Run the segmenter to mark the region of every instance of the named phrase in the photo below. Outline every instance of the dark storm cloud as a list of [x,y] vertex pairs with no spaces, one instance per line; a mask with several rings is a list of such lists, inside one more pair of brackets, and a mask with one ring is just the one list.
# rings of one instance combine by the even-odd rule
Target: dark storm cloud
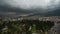
[[[5,5],[0,5],[0,14],[6,14],[11,13],[15,14],[16,13],[20,14],[19,13],[21,14],[24,13],[28,13],[30,12],[26,12],[29,10],[25,10],[18,8],[13,8],[9,6]],[[14,12],[15,13],[13,13],[13,12]]]
[[[52,12],[54,10],[58,9],[58,7],[60,7],[59,3],[60,3],[60,0],[0,0],[0,13],[2,13],[2,14],[5,13],[6,14],[7,13],[8,14],[8,13],[11,14],[12,12],[14,15],[15,13],[22,13],[23,14],[23,13],[46,13],[46,12]],[[13,12],[14,12],[14,13]]]

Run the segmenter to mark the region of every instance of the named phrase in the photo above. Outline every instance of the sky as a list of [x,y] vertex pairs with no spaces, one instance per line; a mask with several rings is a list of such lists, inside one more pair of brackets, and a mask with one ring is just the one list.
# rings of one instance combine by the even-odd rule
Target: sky
[[60,0],[0,0],[0,14],[14,14],[18,13],[22,14],[27,13],[42,13],[53,12],[55,10],[59,9],[60,5]]

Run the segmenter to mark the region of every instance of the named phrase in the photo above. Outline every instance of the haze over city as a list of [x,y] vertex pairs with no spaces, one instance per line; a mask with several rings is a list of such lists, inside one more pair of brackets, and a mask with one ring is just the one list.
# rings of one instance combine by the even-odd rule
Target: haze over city
[[60,34],[60,0],[0,0],[0,34]]

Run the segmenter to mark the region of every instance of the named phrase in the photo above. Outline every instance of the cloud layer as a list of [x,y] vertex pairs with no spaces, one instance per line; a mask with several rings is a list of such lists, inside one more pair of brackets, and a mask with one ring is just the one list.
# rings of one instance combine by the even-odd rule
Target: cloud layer
[[[14,7],[23,8],[21,9],[26,9],[37,8],[37,7],[47,9],[45,8],[53,8],[57,6],[58,5],[59,5],[60,0],[4,0],[3,2],[6,4],[8,4]],[[48,6],[49,6],[50,7],[48,7]]]
[[[45,13],[46,12],[52,11],[58,8],[58,7],[60,7],[60,4],[59,4],[60,3],[60,0],[0,0],[0,6],[4,6],[4,8],[1,9],[1,7],[0,7],[0,11],[3,11],[4,10],[4,11],[9,11],[9,12],[12,12],[12,11],[18,11],[18,12],[22,12],[20,9],[22,9],[23,10],[23,12],[26,12],[26,11],[24,11],[24,10],[30,10],[31,11],[31,10],[34,11],[34,14],[35,12]],[[15,9],[15,8],[19,8],[19,9]],[[29,11],[27,11],[28,13]],[[7,7],[8,6],[8,7]],[[5,8],[5,9],[4,8]],[[7,9],[6,9],[7,8]],[[32,12],[31,13],[32,13]]]

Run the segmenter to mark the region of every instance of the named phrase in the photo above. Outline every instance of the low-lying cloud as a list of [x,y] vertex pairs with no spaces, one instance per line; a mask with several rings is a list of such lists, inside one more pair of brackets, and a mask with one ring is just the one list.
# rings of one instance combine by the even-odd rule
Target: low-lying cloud
[[[42,13],[54,10],[58,8],[59,6],[60,8],[59,2],[60,4],[60,0],[0,0],[0,4],[1,6],[5,6],[8,5],[9,7],[22,9],[25,10],[32,10],[30,9],[35,10],[36,10],[41,13],[42,11]],[[8,10],[8,9],[7,8],[7,10]]]

